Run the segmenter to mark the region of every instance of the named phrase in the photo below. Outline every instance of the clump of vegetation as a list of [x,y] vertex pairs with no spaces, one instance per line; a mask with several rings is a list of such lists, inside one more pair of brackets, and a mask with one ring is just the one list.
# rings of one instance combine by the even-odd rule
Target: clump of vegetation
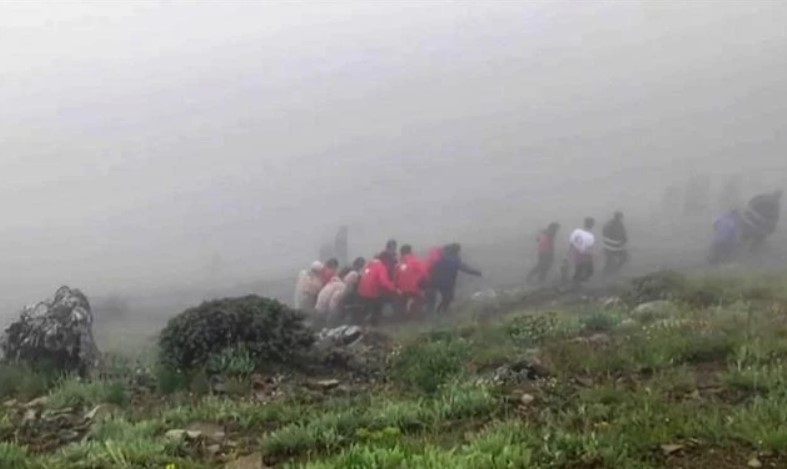
[[70,378],[64,380],[50,392],[48,406],[55,408],[76,408],[105,403],[123,406],[128,403],[129,397],[126,385],[120,381],[99,380],[95,381],[84,381],[77,378]]
[[555,313],[532,314],[526,314],[518,315],[508,322],[507,327],[512,340],[518,347],[532,347],[543,343],[548,340],[558,339],[563,337],[571,332],[571,328],[569,324],[562,322]]
[[46,393],[54,384],[57,380],[58,376],[55,372],[42,369],[35,369],[23,364],[0,364],[0,398],[20,397],[27,399],[37,397]]
[[678,272],[670,271],[661,271],[639,277],[633,279],[628,290],[623,293],[622,300],[631,306],[635,306],[644,303],[660,300],[672,300],[681,298],[684,294],[688,287],[688,281],[686,277]]
[[597,333],[608,332],[614,329],[622,320],[621,316],[612,312],[596,311],[580,318],[580,322],[584,331],[591,333]]
[[[304,324],[302,315],[277,301],[253,295],[244,297],[213,300],[189,309],[170,320],[160,334],[159,343],[162,363],[169,368],[186,371],[202,368],[211,363],[221,366],[230,366],[232,351],[227,349],[242,350],[245,355],[243,367],[247,367],[246,359],[253,360],[255,364],[280,364],[296,358],[314,342],[314,335]],[[211,357],[219,354],[219,358]]]
[[469,357],[470,347],[466,340],[449,334],[434,334],[430,337],[422,337],[412,343],[405,345],[392,360],[391,376],[394,380],[410,388],[429,394],[436,392],[440,386],[463,371],[465,363]]

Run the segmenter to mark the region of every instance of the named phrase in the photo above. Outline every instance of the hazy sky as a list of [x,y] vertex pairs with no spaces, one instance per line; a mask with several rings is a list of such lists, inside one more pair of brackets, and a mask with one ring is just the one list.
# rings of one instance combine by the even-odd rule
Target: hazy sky
[[755,186],[784,184],[787,173],[787,27],[787,3],[775,1],[665,2],[409,2],[405,1],[325,2],[112,2],[0,2],[0,250],[0,294],[15,301],[69,283],[94,292],[204,281],[213,259],[221,257],[225,277],[249,278],[307,263],[338,224],[349,223],[358,254],[368,254],[390,236],[427,243],[456,239],[477,241],[492,236],[511,236],[555,218],[570,220],[588,212],[601,216],[615,209],[642,210],[661,198],[664,185],[690,171],[708,171],[720,178],[736,170],[746,173]]

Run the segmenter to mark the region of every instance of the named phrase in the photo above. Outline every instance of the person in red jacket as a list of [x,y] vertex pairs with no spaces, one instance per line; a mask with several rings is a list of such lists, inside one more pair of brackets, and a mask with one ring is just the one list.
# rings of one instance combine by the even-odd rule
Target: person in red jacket
[[320,273],[320,277],[324,285],[327,285],[330,281],[337,273],[339,264],[337,258],[331,258],[325,262],[323,269]]
[[397,266],[394,284],[400,293],[399,311],[409,317],[420,312],[423,296],[423,283],[426,276],[426,269],[425,265],[417,256],[412,253],[412,247],[409,245],[403,245],[400,250],[400,260]]
[[357,292],[361,307],[356,322],[362,322],[367,319],[371,324],[376,325],[379,321],[386,300],[396,293],[396,288],[388,274],[387,263],[390,260],[385,258],[388,254],[383,252],[366,265],[362,273],[358,287]]
[[527,276],[526,283],[532,283],[534,278],[537,278],[539,283],[544,282],[553,264],[555,255],[555,239],[560,227],[558,223],[553,222],[540,234],[537,241],[538,259],[536,266],[531,270]]

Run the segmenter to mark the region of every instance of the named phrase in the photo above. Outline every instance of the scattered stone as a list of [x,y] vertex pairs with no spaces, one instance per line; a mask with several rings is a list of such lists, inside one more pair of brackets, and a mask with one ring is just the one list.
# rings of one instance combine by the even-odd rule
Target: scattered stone
[[0,348],[6,360],[15,362],[44,363],[55,366],[58,371],[76,372],[84,376],[97,365],[99,354],[92,332],[93,317],[88,299],[81,291],[64,286],[57,290],[53,298],[24,308],[20,314],[19,319],[10,325],[0,341]]
[[46,406],[49,402],[49,397],[47,396],[42,396],[40,397],[32,400],[28,402],[25,406],[27,408],[38,407],[42,407]]
[[80,433],[74,430],[61,430],[58,434],[58,438],[61,442],[65,443],[69,443],[77,441],[81,439]]
[[99,404],[91,410],[85,414],[84,418],[92,422],[96,422],[108,420],[116,416],[119,411],[119,407],[109,404]]
[[535,397],[531,394],[527,393],[523,393],[520,398],[520,402],[523,406],[527,406],[531,404],[535,401]]
[[186,429],[187,432],[192,432],[198,434],[195,436],[188,436],[192,439],[196,439],[203,435],[209,443],[216,444],[221,444],[225,439],[226,435],[223,427],[215,424],[204,422],[196,422],[189,425]]
[[614,310],[623,308],[624,304],[623,300],[618,297],[610,297],[602,300],[602,308],[606,310]]
[[31,408],[26,410],[24,415],[22,419],[22,425],[28,425],[37,420],[38,416],[38,412],[34,409]]
[[753,457],[747,462],[747,466],[751,468],[762,468],[763,466],[762,462],[755,456],[756,457]]
[[213,444],[206,447],[205,450],[209,457],[214,457],[221,452],[221,445],[217,444]]
[[668,456],[682,450],[684,447],[684,445],[678,444],[665,444],[660,446],[663,453],[667,456]]
[[232,461],[225,465],[224,469],[263,469],[264,467],[261,453],[257,452],[241,458]]
[[340,381],[336,379],[328,379],[324,380],[316,381],[314,384],[319,388],[326,391],[337,387],[340,383]]
[[184,440],[186,436],[186,430],[180,429],[173,429],[175,430],[170,430],[165,433],[165,438],[170,441],[176,443],[180,442]]
[[329,329],[324,329],[318,333],[318,343],[325,345],[328,344],[348,346],[354,343],[361,339],[363,335],[363,331],[359,326],[351,325],[344,325]]
[[674,303],[668,300],[655,300],[657,301],[652,301],[638,305],[631,313],[634,317],[641,320],[646,319],[662,319],[670,316],[673,311],[675,311],[676,307]]

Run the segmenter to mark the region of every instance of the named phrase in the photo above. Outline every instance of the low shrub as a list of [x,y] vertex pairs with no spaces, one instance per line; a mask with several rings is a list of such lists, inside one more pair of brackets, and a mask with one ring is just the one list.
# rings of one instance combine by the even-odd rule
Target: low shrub
[[[314,342],[314,335],[303,323],[304,315],[274,300],[251,295],[245,297],[214,300],[187,310],[170,320],[160,334],[159,341],[161,362],[170,368],[184,371],[203,368],[210,362],[212,355],[233,354],[226,349],[244,350],[255,364],[282,364],[297,357]],[[227,365],[222,358],[212,360]],[[244,368],[248,365],[244,358]]]

